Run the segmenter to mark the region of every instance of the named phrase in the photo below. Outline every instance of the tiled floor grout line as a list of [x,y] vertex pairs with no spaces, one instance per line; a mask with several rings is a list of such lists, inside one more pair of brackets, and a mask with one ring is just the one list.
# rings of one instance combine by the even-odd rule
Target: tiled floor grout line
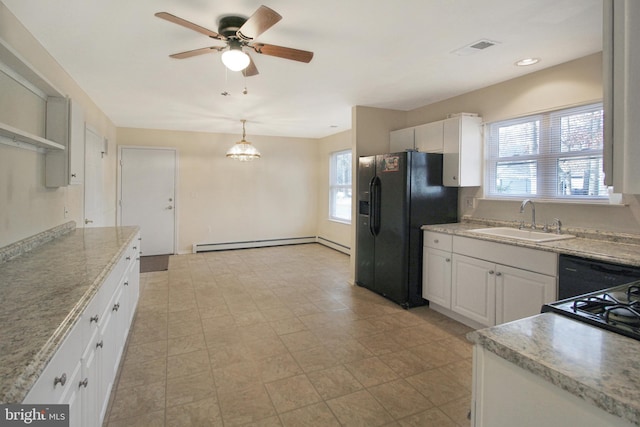
[[[328,370],[338,366],[350,372],[346,364],[354,361],[337,360],[329,367],[324,367],[310,371],[304,369],[297,360],[292,349],[288,347],[282,337],[288,335],[292,335],[299,332],[281,333],[274,329],[274,324],[277,320],[267,314],[278,316],[269,310],[274,308],[264,308],[259,305],[259,298],[264,299],[266,295],[272,295],[270,303],[279,302],[277,306],[290,307],[291,302],[302,295],[296,290],[296,285],[302,286],[305,292],[322,298],[315,301],[305,298],[318,308],[317,312],[300,315],[292,312],[288,319],[294,319],[303,326],[302,331],[306,331],[315,336],[325,350],[330,352],[332,348],[326,346],[331,339],[324,330],[322,335],[318,336],[319,328],[322,324],[317,320],[335,318],[338,322],[329,322],[326,327],[333,328],[337,326],[342,329],[343,325],[354,325],[354,321],[366,320],[367,324],[362,323],[363,327],[367,325],[371,325],[369,331],[374,329],[375,333],[358,330],[352,330],[346,334],[342,334],[342,331],[337,331],[335,341],[340,342],[351,342],[356,343],[371,354],[365,357],[361,355],[355,360],[374,359],[380,364],[395,373],[393,379],[377,382],[373,385],[366,386],[359,379],[354,378],[363,391],[380,405],[381,409],[395,425],[400,425],[405,418],[410,418],[414,416],[397,418],[383,405],[379,397],[372,393],[371,388],[388,385],[395,382],[405,383],[432,405],[428,411],[437,410],[451,423],[455,421],[446,413],[439,408],[459,402],[462,397],[457,397],[446,400],[437,405],[413,386],[407,379],[418,374],[402,375],[380,357],[384,356],[387,352],[374,351],[367,344],[366,337],[379,334],[383,337],[392,331],[409,329],[417,325],[423,325],[428,317],[423,317],[419,319],[410,319],[415,323],[405,323],[409,321],[404,313],[412,313],[398,310],[383,300],[379,301],[374,297],[362,292],[360,288],[350,289],[351,285],[346,285],[341,287],[337,284],[341,279],[336,280],[326,273],[326,279],[319,279],[305,271],[305,281],[299,277],[292,286],[290,277],[296,277],[292,269],[285,269],[284,275],[270,268],[265,273],[266,285],[257,285],[253,282],[259,275],[252,270],[240,274],[234,270],[236,266],[232,265],[227,261],[235,259],[235,254],[229,254],[230,258],[222,258],[225,270],[231,273],[223,273],[225,278],[230,279],[240,288],[233,290],[229,286],[229,282],[219,282],[213,272],[214,268],[208,259],[215,259],[215,255],[209,258],[199,254],[200,258],[191,257],[176,261],[181,264],[174,270],[172,270],[171,262],[166,280],[166,303],[165,308],[166,320],[166,347],[164,380],[165,390],[164,398],[163,425],[170,425],[170,420],[168,407],[170,397],[168,392],[169,382],[169,362],[171,357],[169,353],[169,344],[171,339],[180,338],[188,336],[176,329],[175,324],[180,322],[178,314],[171,316],[171,295],[176,295],[176,289],[186,290],[185,285],[179,281],[172,284],[172,276],[171,271],[175,271],[175,276],[178,277],[186,271],[188,272],[189,281],[188,285],[189,293],[195,301],[195,308],[197,315],[197,323],[201,330],[201,334],[204,340],[204,352],[207,356],[208,370],[212,383],[212,396],[218,406],[219,422],[227,426],[233,420],[225,420],[225,410],[223,410],[221,396],[221,384],[218,384],[214,370],[212,351],[214,351],[208,339],[202,310],[213,309],[218,305],[211,306],[198,299],[198,291],[205,289],[212,291],[209,295],[218,295],[207,302],[216,301],[219,296],[224,302],[227,315],[231,318],[239,334],[243,327],[243,317],[244,311],[238,313],[237,308],[242,308],[244,303],[248,307],[255,307],[255,311],[264,319],[261,323],[265,325],[265,330],[269,330],[273,333],[272,340],[279,343],[286,351],[284,355],[294,362],[300,372],[299,374],[286,374],[286,376],[268,381],[262,378],[261,372],[256,381],[268,399],[275,415],[271,417],[277,419],[281,426],[286,424],[286,417],[302,409],[308,409],[321,403],[326,408],[335,420],[339,420],[340,416],[327,402],[333,400],[337,400],[349,395],[349,392],[341,392],[337,395],[326,398],[321,395],[318,384],[311,380],[309,374]],[[266,385],[293,378],[298,376],[304,378],[309,384],[320,400],[313,403],[296,406],[293,410],[280,411],[272,393],[268,389]],[[376,314],[363,315],[357,313],[362,310],[362,306],[369,304],[378,304],[382,307],[389,307],[384,315]],[[457,356],[455,361],[432,367],[423,372],[431,371],[446,374],[441,368],[463,361],[467,359]],[[447,340],[458,339],[456,334],[444,331],[439,333],[444,335],[437,339],[429,339],[429,343],[439,343]],[[205,274],[212,276],[213,285],[210,289],[198,281],[203,275],[203,264],[206,269]],[[379,319],[381,322],[395,320],[395,327],[380,329],[380,325],[372,324],[370,320]],[[329,316],[331,305],[336,306],[331,301],[339,302],[346,308]],[[256,359],[256,353],[251,353],[251,363],[257,367],[266,366],[262,364],[267,358]],[[234,339],[243,346],[247,343],[247,339],[257,341],[256,337],[241,336]],[[416,357],[410,349],[422,346],[422,344],[415,344],[411,346],[402,346],[402,350]],[[152,312],[148,305],[141,304],[138,313],[147,311]],[[242,294],[249,295],[259,295],[257,300],[249,296],[248,301],[242,301]],[[153,280],[147,280],[145,284],[145,294],[149,291]],[[329,284],[326,289],[320,288],[321,280],[325,280]],[[201,350],[196,350],[186,353],[179,353],[172,356],[181,356],[194,353]],[[169,335],[171,330],[178,331],[178,336],[173,338]],[[208,398],[202,397],[198,400],[194,400],[190,403],[204,402]],[[118,383],[113,387],[116,393],[120,388]],[[172,410],[185,405],[180,404],[172,407]],[[114,420],[114,425],[117,425],[116,421],[126,421],[126,419]],[[277,286],[274,282],[280,280],[281,284]],[[254,325],[248,317],[249,326]],[[470,395],[470,391],[466,390],[465,393]],[[314,258],[310,254],[306,258]],[[145,296],[141,295],[141,303]],[[181,298],[186,299],[182,293]],[[215,264],[222,268],[221,264]],[[124,355],[122,364],[124,367]],[[177,357],[173,360],[177,360],[181,357]],[[387,320],[383,316],[388,316]],[[258,422],[257,418],[254,422]]]

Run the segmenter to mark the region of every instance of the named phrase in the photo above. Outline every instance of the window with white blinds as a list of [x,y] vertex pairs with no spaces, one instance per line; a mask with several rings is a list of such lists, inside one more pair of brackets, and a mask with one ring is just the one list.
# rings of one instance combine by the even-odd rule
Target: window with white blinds
[[603,161],[603,105],[599,103],[549,112],[487,124],[487,162],[485,171],[486,185],[486,197],[528,197],[574,199],[601,199],[607,197],[607,188],[604,184]]
[[330,162],[329,205],[329,218],[337,221],[351,223],[352,175],[352,150],[342,151],[331,153]]

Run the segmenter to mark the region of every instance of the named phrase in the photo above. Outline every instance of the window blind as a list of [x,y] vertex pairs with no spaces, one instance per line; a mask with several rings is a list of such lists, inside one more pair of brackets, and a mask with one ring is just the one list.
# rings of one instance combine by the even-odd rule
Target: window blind
[[542,113],[519,118],[491,123],[487,125],[487,143],[486,186],[488,196],[503,197],[523,197],[589,199],[605,198],[607,195],[602,164],[603,140],[603,105],[599,103],[566,109]]

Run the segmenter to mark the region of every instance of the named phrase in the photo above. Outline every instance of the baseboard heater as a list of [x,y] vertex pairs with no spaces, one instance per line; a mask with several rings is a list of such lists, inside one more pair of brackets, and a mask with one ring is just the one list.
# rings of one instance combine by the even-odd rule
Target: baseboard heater
[[350,255],[351,252],[349,247],[333,241],[326,239],[322,237],[318,236],[317,238],[317,242],[328,247],[346,254]]
[[193,253],[227,250],[234,249],[244,249],[264,247],[300,244],[315,243],[317,242],[316,236],[310,237],[302,237],[292,238],[274,239],[258,240],[234,242],[216,243],[193,244]]
[[214,243],[209,243],[193,244],[192,253],[196,253],[237,249],[244,249],[264,247],[290,245],[314,243],[319,243],[326,246],[349,255],[350,253],[350,248],[346,246],[318,236],[306,237],[258,240],[236,242]]

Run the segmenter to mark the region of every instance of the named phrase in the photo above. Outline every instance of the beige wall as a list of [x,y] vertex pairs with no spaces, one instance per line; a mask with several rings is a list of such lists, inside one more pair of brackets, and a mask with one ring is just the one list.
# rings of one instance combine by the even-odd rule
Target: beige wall
[[318,204],[318,139],[308,139],[259,136],[251,135],[249,122],[247,140],[253,143],[262,154],[262,158],[252,162],[239,162],[224,157],[227,150],[241,135],[124,128],[118,128],[118,141],[120,146],[176,147],[178,155],[177,207],[178,211],[178,253],[191,252],[193,243],[221,243],[316,236]]
[[[445,119],[448,114],[462,112],[478,113],[487,122],[516,117],[539,112],[598,101],[602,101],[602,54],[598,53],[452,98],[406,112],[383,110],[378,111],[387,119],[380,121],[376,128],[381,133],[386,126],[386,132],[403,126],[391,126],[391,122],[402,123],[404,114],[404,127]],[[640,195],[623,195],[626,206],[617,206],[536,201],[538,220],[540,224],[559,216],[567,227],[590,228],[613,231],[640,233]],[[480,218],[507,220],[530,219],[519,214],[520,201],[500,201],[483,199],[482,187],[460,188],[460,213]],[[470,209],[465,206],[466,199],[475,199],[475,207]],[[358,137],[358,150],[365,150],[363,140]],[[367,128],[358,122],[358,129]]]
[[[319,179],[317,183],[318,187],[318,222],[317,231],[318,237],[338,244],[344,247],[344,252],[352,248],[351,237],[351,225],[329,220],[329,189],[330,159],[331,153],[344,150],[351,149],[352,136],[352,132],[349,130],[327,137],[323,138],[319,141],[318,148]],[[352,157],[353,162],[357,161],[355,157]]]
[[602,54],[599,53],[535,72],[507,81],[413,110],[407,113],[407,125],[410,126],[445,119],[449,113],[467,112],[479,114],[485,122],[490,122],[584,103],[601,101],[603,96],[602,89]]
[[[44,187],[44,153],[9,146],[0,143],[0,247],[30,236],[68,221],[75,220],[79,227],[83,225],[83,185],[49,189]],[[109,152],[114,154],[116,143],[115,126],[37,41],[0,1],[0,37],[57,88],[83,107],[87,123],[109,139]],[[44,131],[43,104],[29,92],[19,88],[3,75],[0,85],[3,99],[0,109],[0,121],[13,124],[23,130],[42,136]],[[115,200],[115,155],[110,154],[105,159],[104,193],[105,205],[110,213],[107,218],[108,223],[115,224],[114,208]],[[69,212],[66,218],[64,212],[65,206]]]

